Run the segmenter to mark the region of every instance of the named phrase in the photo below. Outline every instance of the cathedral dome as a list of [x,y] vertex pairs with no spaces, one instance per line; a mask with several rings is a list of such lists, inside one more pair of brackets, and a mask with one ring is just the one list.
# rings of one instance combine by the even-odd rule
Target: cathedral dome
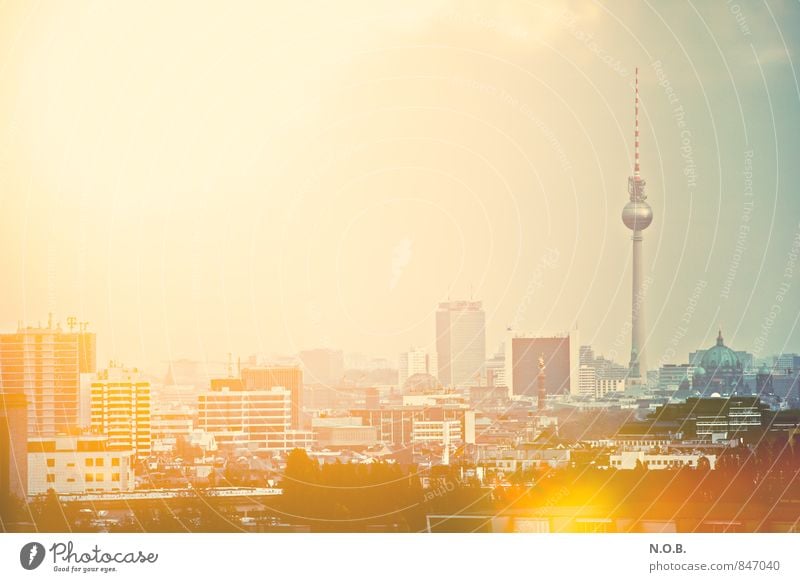
[[741,368],[741,363],[735,352],[724,344],[723,338],[720,329],[716,345],[706,351],[702,358],[700,365],[708,373],[713,373],[720,369],[737,369]]

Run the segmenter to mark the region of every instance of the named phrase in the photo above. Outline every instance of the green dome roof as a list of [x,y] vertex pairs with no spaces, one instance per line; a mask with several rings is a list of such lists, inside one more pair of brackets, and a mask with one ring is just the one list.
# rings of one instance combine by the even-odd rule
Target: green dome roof
[[716,370],[728,368],[731,369],[741,368],[741,364],[737,355],[733,350],[724,345],[722,334],[720,329],[716,345],[705,352],[701,361],[701,366],[708,372],[713,374]]

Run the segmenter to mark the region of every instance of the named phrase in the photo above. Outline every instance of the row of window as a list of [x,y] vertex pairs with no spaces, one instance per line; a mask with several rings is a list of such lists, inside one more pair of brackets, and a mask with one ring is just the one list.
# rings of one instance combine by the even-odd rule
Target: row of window
[[[91,473],[85,473],[85,482],[103,482],[105,479],[104,474],[100,473],[93,474]],[[55,474],[47,474],[46,479],[46,483],[55,483]],[[120,481],[120,473],[113,473],[111,481],[116,482]],[[75,478],[68,478],[66,481],[70,483],[75,482]]]
[[[85,458],[85,466],[90,467],[105,467],[104,458]],[[113,457],[111,460],[111,467],[120,467],[120,457]],[[55,458],[47,458],[46,463],[47,467],[55,467]],[[67,466],[70,467],[74,466],[74,463],[68,463]]]

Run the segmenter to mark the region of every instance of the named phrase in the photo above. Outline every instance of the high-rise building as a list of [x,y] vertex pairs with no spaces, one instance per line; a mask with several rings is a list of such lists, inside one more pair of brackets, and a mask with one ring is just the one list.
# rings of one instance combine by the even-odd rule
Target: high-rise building
[[137,459],[146,459],[151,453],[151,405],[150,382],[143,380],[137,369],[130,370],[113,364],[107,369],[101,370],[91,384],[91,429],[93,433],[107,436],[107,450],[131,450]]
[[304,374],[305,383],[309,385],[316,386],[337,387],[341,382],[344,370],[342,351],[323,348],[306,350],[300,352],[299,357],[302,363]]
[[445,386],[450,387],[479,385],[483,374],[486,357],[485,336],[485,314],[480,301],[450,301],[440,303],[436,315],[436,347],[438,363],[438,379]]
[[95,334],[82,331],[86,324],[81,324],[81,332],[65,332],[51,323],[46,327],[19,327],[16,333],[0,334],[0,392],[23,389],[28,400],[29,436],[50,436],[74,432],[80,427],[80,374],[95,372],[96,362],[96,343]]
[[409,351],[401,353],[399,357],[398,376],[398,384],[401,389],[404,386],[408,378],[416,374],[428,374],[435,377],[438,373],[438,364],[436,360],[436,356],[430,354],[424,349],[412,346]]
[[547,379],[546,385],[548,394],[580,394],[578,330],[573,330],[559,334],[544,335],[512,332],[506,342],[506,380],[509,385],[509,395],[514,396],[524,396],[535,397],[537,389],[538,359],[542,355],[546,367]]
[[297,366],[263,366],[261,367],[250,367],[242,369],[241,374],[242,383],[245,390],[264,390],[276,387],[283,387],[291,392],[291,428],[300,430],[302,423],[303,370]]
[[632,387],[643,384],[643,375],[646,371],[644,348],[645,333],[644,310],[644,302],[646,290],[643,286],[642,276],[644,269],[642,262],[642,252],[643,232],[652,222],[653,212],[646,200],[645,188],[646,182],[640,175],[639,150],[639,127],[638,116],[639,104],[638,71],[637,67],[635,81],[635,143],[634,173],[628,180],[629,201],[625,206],[622,213],[622,220],[626,227],[633,231],[632,266],[632,301],[631,324],[631,355],[629,365],[629,380]]
[[596,395],[597,381],[597,377],[595,368],[585,365],[581,365],[579,369],[579,382],[578,395],[583,396],[593,397]]
[[12,495],[23,501],[27,494],[27,476],[28,468],[27,449],[28,427],[27,402],[24,393],[20,391],[0,392],[0,514],[5,507],[11,507],[7,502]]

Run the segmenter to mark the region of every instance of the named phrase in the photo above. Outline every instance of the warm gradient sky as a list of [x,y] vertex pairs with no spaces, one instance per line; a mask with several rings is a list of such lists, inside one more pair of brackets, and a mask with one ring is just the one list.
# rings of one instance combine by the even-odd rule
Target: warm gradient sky
[[[627,362],[629,340],[623,326],[630,309],[630,235],[620,221],[632,156],[632,71],[641,66],[643,170],[656,219],[645,235],[649,363],[685,361],[687,351],[712,343],[720,321],[728,344],[737,349],[799,352],[800,261],[792,267],[792,240],[800,234],[800,93],[795,66],[799,62],[800,8],[796,2],[573,2],[567,15],[559,3],[520,1],[282,2],[0,2],[0,273],[0,329],[77,313],[99,333],[100,358],[153,366],[171,356],[223,360],[226,354],[285,353],[322,345],[392,357],[412,343],[432,346],[435,303],[472,294],[486,305],[490,354],[507,328],[560,330],[578,323],[582,340]],[[744,166],[749,149],[752,154],[752,197],[745,196]],[[783,292],[779,315],[771,319],[770,308]],[[685,113],[683,130],[672,112],[678,105]],[[688,325],[679,321],[696,300]],[[683,170],[694,163],[695,182]]]

